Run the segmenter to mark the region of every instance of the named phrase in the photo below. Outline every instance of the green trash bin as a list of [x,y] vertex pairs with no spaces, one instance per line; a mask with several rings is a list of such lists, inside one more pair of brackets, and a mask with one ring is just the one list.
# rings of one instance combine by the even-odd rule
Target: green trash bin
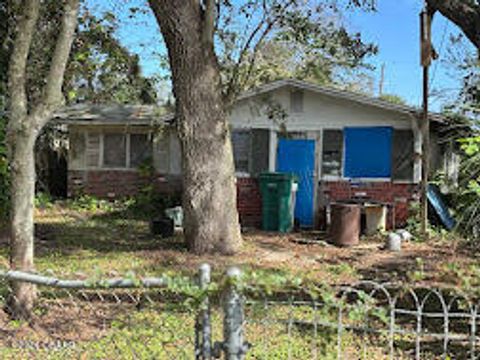
[[295,193],[297,185],[296,175],[288,173],[264,173],[259,176],[261,195],[262,193],[262,229],[268,231],[289,232],[293,229],[294,219],[293,213],[295,202]]

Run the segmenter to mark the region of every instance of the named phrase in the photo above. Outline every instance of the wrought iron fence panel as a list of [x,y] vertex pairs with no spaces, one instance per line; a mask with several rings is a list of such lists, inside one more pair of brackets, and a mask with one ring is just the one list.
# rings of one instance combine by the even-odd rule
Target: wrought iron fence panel
[[[267,291],[243,279],[239,269],[232,268],[216,283],[211,282],[211,268],[202,264],[197,277],[185,278],[180,281],[167,277],[138,279],[76,280],[63,280],[50,277],[11,271],[0,273],[0,351],[0,358],[11,359],[35,358],[60,359],[70,358],[93,359],[188,359],[208,360],[218,358],[233,360],[254,359],[478,359],[478,300],[456,289],[415,287],[406,288],[393,284],[364,281],[347,286],[329,287],[322,290],[293,286]],[[12,280],[37,284],[39,296],[29,321],[12,320],[9,310]]]

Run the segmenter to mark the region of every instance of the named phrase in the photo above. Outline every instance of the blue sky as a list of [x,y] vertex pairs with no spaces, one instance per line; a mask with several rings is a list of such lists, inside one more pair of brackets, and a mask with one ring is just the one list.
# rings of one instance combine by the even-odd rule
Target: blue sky
[[[356,32],[361,32],[364,39],[379,45],[379,54],[371,58],[370,62],[376,66],[376,71],[372,74],[378,89],[381,65],[385,64],[385,72],[384,93],[395,94],[399,95],[411,105],[420,107],[422,95],[422,72],[419,62],[419,13],[423,5],[423,0],[377,0],[377,12],[349,11],[344,14],[346,24],[349,29]],[[127,2],[117,2],[113,0],[89,0],[88,5],[97,11],[114,10],[121,20],[118,33],[122,42],[133,51],[140,55],[143,70],[146,75],[159,74],[159,54],[165,54],[165,50],[153,15],[149,12],[132,20],[128,18],[128,7],[135,3],[144,4],[142,0],[131,0]],[[455,98],[461,85],[461,79],[460,74],[452,70],[452,66],[445,63],[446,57],[450,45],[449,36],[460,32],[454,25],[437,13],[434,20],[432,31],[434,45],[441,58],[431,66],[431,85],[433,90],[443,96],[432,96],[431,101],[432,110],[440,110],[445,101],[450,101]],[[168,84],[164,89],[168,92]],[[473,50],[473,46],[467,46]]]
[[[347,18],[352,30],[360,31],[366,40],[376,43],[379,47],[379,54],[372,61],[377,67],[376,75],[377,83],[380,76],[380,66],[385,63],[385,92],[401,95],[411,105],[420,106],[422,97],[422,70],[419,64],[419,13],[422,8],[422,0],[378,0],[378,11],[374,13],[362,13],[358,12],[347,14]],[[455,72],[452,66],[446,63],[448,49],[450,45],[449,37],[459,33],[459,29],[453,24],[439,14],[436,14],[433,23],[432,34],[434,46],[441,58],[433,63],[430,71],[432,91],[440,92],[443,96],[434,96],[431,100],[433,110],[439,110],[443,102],[454,99],[461,85],[460,74]]]

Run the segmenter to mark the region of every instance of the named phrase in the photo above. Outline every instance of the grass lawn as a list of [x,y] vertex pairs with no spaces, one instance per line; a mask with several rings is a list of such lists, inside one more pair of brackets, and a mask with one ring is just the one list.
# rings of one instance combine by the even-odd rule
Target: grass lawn
[[[201,263],[206,262],[212,265],[215,277],[219,277],[228,265],[238,265],[246,272],[289,274],[298,276],[312,282],[335,284],[345,284],[364,279],[404,283],[420,282],[430,286],[463,288],[467,290],[478,288],[480,276],[478,254],[460,240],[436,238],[427,242],[408,242],[401,253],[392,253],[382,250],[383,237],[364,238],[359,246],[352,248],[337,248],[315,239],[326,238],[323,234],[310,232],[282,235],[253,231],[244,233],[245,245],[240,253],[230,257],[217,255],[197,256],[187,253],[181,234],[167,240],[150,236],[148,222],[122,207],[96,210],[84,210],[59,204],[36,210],[36,266],[39,273],[54,275],[61,278],[80,278],[129,276],[132,272],[137,276],[158,276],[165,273],[193,276]],[[155,301],[144,304],[140,299],[146,295],[140,292],[121,293],[121,303],[107,300],[104,293],[87,292],[90,301],[86,304],[68,300],[77,299],[81,294],[56,292],[54,296],[45,295],[37,311],[38,321],[34,325],[10,321],[5,313],[0,313],[0,358],[30,357],[33,351],[41,358],[152,358],[163,359],[192,358],[194,337],[193,332],[194,316],[191,309],[178,301],[177,306],[171,307],[171,302]],[[284,325],[265,323],[265,315],[249,309],[250,319],[246,330],[249,341],[255,341],[255,346],[249,354],[252,359],[310,358],[314,354],[323,359],[336,358],[336,335],[324,329],[309,329],[295,328],[288,338]],[[378,347],[346,332],[343,338],[349,352],[367,348],[368,359],[386,359]],[[53,352],[29,348],[29,342],[50,344],[54,341],[71,341],[76,345],[72,348],[65,345]],[[0,267],[8,267],[7,243],[0,238]],[[221,326],[214,326],[215,340],[220,340]],[[214,314],[215,321],[220,324],[220,314]],[[274,311],[287,312],[288,309],[279,308]],[[18,339],[26,341],[19,345]]]
[[[121,276],[132,272],[139,276],[153,276],[168,272],[192,275],[201,263],[206,262],[211,264],[215,273],[220,275],[228,265],[240,265],[245,271],[258,270],[294,274],[310,280],[331,283],[346,283],[361,279],[407,282],[415,281],[438,285],[459,286],[476,285],[476,278],[480,274],[479,253],[459,240],[436,238],[426,242],[414,241],[404,244],[402,253],[393,253],[382,250],[384,237],[363,238],[360,245],[352,248],[338,248],[327,244],[323,241],[316,243],[312,240],[325,238],[325,235],[313,232],[297,233],[283,235],[254,231],[244,233],[244,246],[241,252],[235,256],[222,256],[218,255],[196,256],[187,252],[181,235],[166,239],[151,236],[147,221],[134,217],[131,212],[122,208],[91,211],[75,209],[60,205],[55,205],[46,209],[37,209],[35,218],[36,223],[35,257],[37,272],[63,277],[84,278],[101,275],[107,277]],[[8,267],[8,247],[5,239],[0,238],[0,266]]]

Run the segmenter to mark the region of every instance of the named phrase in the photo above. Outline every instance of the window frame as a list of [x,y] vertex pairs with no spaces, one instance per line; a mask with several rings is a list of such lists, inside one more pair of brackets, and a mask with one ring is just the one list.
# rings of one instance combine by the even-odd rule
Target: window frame
[[[146,130],[147,131],[138,130],[131,132],[112,130],[103,130],[99,131],[91,130],[86,129],[84,133],[85,133],[85,155],[84,153],[85,160],[84,162],[86,171],[87,170],[114,171],[138,171],[138,167],[131,167],[131,159],[130,155],[131,145],[131,135],[144,135],[148,137],[151,133],[150,131]],[[104,148],[105,144],[104,139],[106,134],[121,134],[125,136],[126,145],[125,148],[125,166],[121,167],[106,167],[104,159]],[[88,165],[87,158],[88,139],[90,134],[99,135],[98,156],[98,162],[95,166],[91,165]],[[152,155],[153,157],[154,147],[152,142]]]
[[[319,169],[320,167],[320,178],[325,181],[336,181],[346,179],[344,176],[344,163],[345,149],[344,132],[344,128],[336,128],[330,127],[328,128],[323,128],[321,132],[321,145],[320,164]],[[327,131],[337,131],[341,132],[342,136],[342,142],[340,150],[341,152],[340,174],[338,175],[325,174],[323,170],[324,162],[324,146],[325,132]]]
[[127,140],[128,149],[127,152],[127,157],[128,169],[132,169],[135,170],[139,168],[139,166],[132,166],[132,151],[131,153],[132,147],[132,143],[131,139],[132,135],[135,136],[145,136],[147,141],[150,148],[150,156],[153,161],[153,154],[154,150],[153,147],[153,143],[149,137],[149,133],[146,133],[134,132],[132,133],[128,133]]
[[[238,177],[251,177],[252,155],[252,129],[246,128],[235,128],[230,130],[231,131],[232,154],[234,158],[235,176]],[[247,166],[247,171],[238,171],[236,166],[235,155],[234,145],[233,141],[233,137],[234,133],[239,133],[248,134],[248,143]]]
[[[392,183],[399,184],[415,184],[415,159],[414,161],[415,153],[415,132],[410,128],[394,128],[392,139],[392,174],[391,179]],[[412,145],[411,150],[411,155],[412,157],[411,162],[411,166],[412,166],[410,179],[400,179],[395,177],[395,168],[394,149],[395,151],[394,143],[395,135],[396,131],[398,135],[398,133],[403,132],[410,132]]]
[[[328,127],[322,128],[321,135],[321,140],[320,167],[320,174],[319,178],[323,181],[349,181],[353,180],[361,182],[381,182],[390,181],[394,183],[406,183],[408,184],[415,183],[415,164],[413,164],[414,167],[413,172],[413,176],[411,180],[395,180],[393,176],[393,160],[392,163],[392,172],[391,176],[387,178],[383,177],[354,178],[345,176],[345,171],[344,167],[345,161],[345,149],[346,143],[344,137],[344,133],[345,127]],[[343,136],[342,145],[341,167],[339,176],[333,175],[325,175],[323,171],[323,155],[324,135],[325,131],[333,131],[341,131]],[[394,132],[407,130],[413,132],[413,136],[415,137],[414,129],[408,128],[400,128],[392,127]],[[393,133],[392,136],[392,146],[391,150],[393,153]]]
[[[130,133],[114,132],[107,131],[102,133],[102,143],[101,141],[102,148],[102,152],[103,154],[101,164],[101,168],[107,170],[125,169],[129,169],[130,161]],[[124,166],[106,166],[105,161],[105,152],[106,154],[105,147],[105,137],[109,135],[121,135],[124,137],[125,141],[125,151],[124,156],[125,154]]]

